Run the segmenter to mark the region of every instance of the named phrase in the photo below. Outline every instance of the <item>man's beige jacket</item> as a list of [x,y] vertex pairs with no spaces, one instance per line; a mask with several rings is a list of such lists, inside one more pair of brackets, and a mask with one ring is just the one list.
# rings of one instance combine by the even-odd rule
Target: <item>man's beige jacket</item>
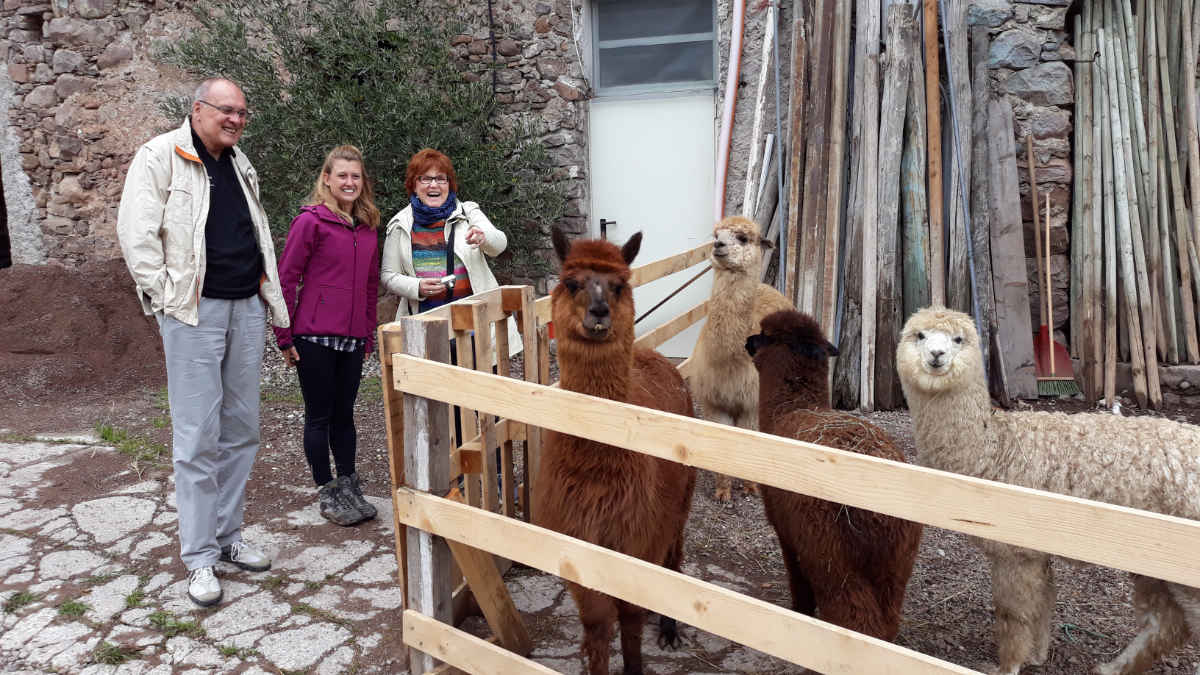
[[[199,300],[206,268],[205,228],[209,207],[209,181],[205,168],[194,147],[189,118],[177,129],[153,138],[138,149],[128,170],[118,212],[117,229],[119,242],[145,314],[161,312],[189,325],[197,325]],[[280,287],[274,249],[265,211],[260,201],[257,175],[249,160],[234,147],[233,165],[246,197],[263,260],[265,275],[260,284],[260,294],[269,307],[273,326],[288,327],[289,318]]]

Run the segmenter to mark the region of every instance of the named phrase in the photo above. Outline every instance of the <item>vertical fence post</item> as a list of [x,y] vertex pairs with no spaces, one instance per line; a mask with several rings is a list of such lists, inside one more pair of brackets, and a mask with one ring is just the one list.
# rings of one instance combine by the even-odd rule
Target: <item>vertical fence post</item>
[[[446,492],[449,481],[449,406],[441,401],[403,394],[404,482],[408,488],[441,495]],[[451,552],[445,540],[415,528],[409,528],[407,532],[408,582],[407,591],[407,607],[443,623],[452,623],[453,565]],[[449,363],[448,325],[446,320],[407,318],[402,320],[404,353],[433,361]],[[410,649],[410,672],[416,674],[432,670],[436,664],[433,657],[419,650]]]
[[408,581],[406,528],[399,520],[396,499],[396,488],[405,483],[403,420],[403,408],[400,394],[394,387],[392,354],[403,352],[403,334],[401,325],[392,323],[378,327],[377,351],[381,366],[381,387],[384,402],[388,460],[391,483],[390,494],[393,505],[393,523],[398,570],[398,579],[403,592],[407,593]]

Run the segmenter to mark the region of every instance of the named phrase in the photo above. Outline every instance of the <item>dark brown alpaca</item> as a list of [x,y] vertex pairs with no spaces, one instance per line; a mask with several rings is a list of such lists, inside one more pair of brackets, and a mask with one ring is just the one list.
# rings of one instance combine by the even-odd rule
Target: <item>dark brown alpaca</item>
[[[898,632],[904,595],[923,530],[920,524],[763,485],[762,492],[767,517],[778,535],[789,577],[794,610],[811,616],[818,609],[821,619],[880,639],[893,640]],[[812,317],[795,311],[778,311],[761,319],[761,333],[751,336],[745,344],[759,372],[759,422],[761,431],[826,446],[897,461],[906,460],[884,432],[862,419],[828,408],[828,357],[838,355]]]
[[[536,519],[538,525],[678,571],[682,560],[683,532],[694,486],[695,472],[691,467],[573,436],[550,432],[544,448],[537,491]],[[561,279],[552,294],[552,314],[557,340],[560,382],[563,389],[691,416],[692,400],[681,375],[666,358],[651,350],[634,348],[634,308],[629,266],[640,248],[641,234],[636,234],[621,248],[600,239],[571,242],[555,227],[552,240],[562,264]],[[625,674],[642,674],[641,645],[645,609],[572,583],[567,585],[579,609],[584,631],[582,649],[591,675],[607,674],[614,618],[619,621]],[[679,641],[675,621],[664,616],[660,622],[661,640],[674,646]]]

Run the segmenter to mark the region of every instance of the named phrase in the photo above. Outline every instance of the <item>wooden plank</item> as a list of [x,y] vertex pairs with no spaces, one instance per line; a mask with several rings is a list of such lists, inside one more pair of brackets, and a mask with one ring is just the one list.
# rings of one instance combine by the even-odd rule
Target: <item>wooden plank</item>
[[789,127],[786,146],[788,157],[785,171],[788,187],[788,191],[784,202],[787,206],[787,225],[780,260],[785,263],[781,266],[782,292],[794,304],[797,290],[796,270],[800,252],[800,217],[803,207],[801,194],[804,172],[806,121],[806,96],[808,92],[808,38],[802,9],[805,3],[798,0],[793,3],[793,10],[791,76],[788,113]]
[[[407,391],[529,422],[536,419],[543,427],[696,467],[914,521],[1167,580],[1200,587],[1200,522],[1030,489],[824,447],[767,434],[477,372],[456,370],[432,361],[397,354],[394,358],[397,380]],[[474,540],[472,544],[506,555]]]
[[923,0],[924,49],[926,110],[928,117],[927,131],[928,139],[928,200],[930,255],[929,273],[932,304],[946,305],[943,205],[943,189],[940,109],[941,110],[938,44],[939,40],[937,0]]
[[[1141,16],[1145,18],[1146,26],[1144,36],[1146,84],[1148,136],[1148,155],[1153,177],[1151,183],[1154,198],[1150,199],[1151,215],[1158,238],[1158,269],[1151,271],[1155,285],[1162,299],[1162,322],[1167,345],[1166,355],[1169,362],[1180,363],[1180,326],[1176,310],[1180,301],[1180,289],[1174,275],[1173,256],[1171,246],[1168,207],[1164,184],[1166,180],[1164,158],[1161,151],[1162,141],[1161,117],[1157,108],[1160,97],[1159,77],[1157,71],[1158,55],[1156,21],[1156,0],[1143,0]],[[1090,67],[1084,70],[1090,75]]]
[[1186,143],[1189,165],[1192,225],[1193,241],[1200,241],[1200,128],[1197,116],[1196,63],[1196,48],[1193,32],[1193,22],[1185,15],[1181,28],[1182,36],[1181,55],[1184,96],[1180,106],[1183,111],[1186,124]]
[[[791,611],[704,581],[540,527],[476,511],[451,501],[405,490],[400,495],[402,519],[410,523],[428,525],[441,536],[474,544],[536,568],[684,622],[699,629],[725,637],[765,653],[822,672],[867,673],[971,673],[975,671]],[[478,672],[506,672],[498,669]]]
[[[966,238],[969,226],[962,205],[962,200],[970,201],[967,182],[971,174],[971,90],[969,76],[967,30],[965,16],[968,0],[942,0],[941,6],[947,13],[941,17],[944,46],[947,56],[948,95],[952,100],[954,115],[951,120],[950,172],[947,229],[948,248],[946,298],[949,307],[973,314]],[[957,154],[961,163],[953,158]]]
[[[548,327],[537,323],[533,288],[526,286],[521,291],[520,308],[516,316],[523,342],[533,347],[525,350],[523,373],[524,381],[548,384],[549,376],[549,346]],[[523,490],[521,495],[522,517],[528,522],[532,517],[532,495],[542,454],[542,430],[538,427],[527,427],[524,442],[522,446],[524,471]]]
[[[1099,137],[1103,140],[1100,147],[1101,163],[1101,188],[1098,193],[1102,199],[1104,296],[1105,317],[1104,332],[1104,363],[1103,386],[1105,406],[1110,407],[1115,403],[1117,346],[1118,339],[1117,320],[1118,308],[1116,270],[1116,220],[1113,191],[1103,187],[1113,183],[1113,153],[1110,118],[1114,113],[1110,105],[1107,77],[1108,63],[1099,62],[1097,66],[1097,101]],[[1096,58],[1101,60],[1099,28],[1096,32]],[[1097,15],[1097,23],[1101,22]]]
[[[1092,85],[1091,108],[1093,113],[1091,146],[1093,159],[1091,164],[1092,178],[1089,201],[1093,204],[1091,229],[1092,233],[1091,251],[1092,259],[1089,302],[1094,308],[1094,324],[1090,345],[1093,362],[1093,389],[1091,400],[1098,400],[1104,392],[1105,314],[1104,229],[1103,201],[1105,201],[1102,162],[1101,158],[1103,147],[1100,104],[1102,100],[1101,93],[1103,77],[1098,74],[1097,63],[1090,63]],[[1087,58],[1093,58],[1096,53],[1095,29],[1099,21],[1094,3],[1086,3],[1082,11],[1089,22]]]
[[[403,407],[401,393],[395,389],[391,355],[403,351],[403,327],[397,323],[389,323],[377,327],[377,349],[380,356],[381,372],[381,389],[383,393],[389,474],[393,493],[405,481]],[[401,592],[405,592],[408,577],[407,536],[406,529],[393,514],[393,529],[395,541],[396,556],[399,563],[397,571]],[[395,512],[395,503],[393,494],[393,512]]]
[[970,28],[970,58],[972,70],[972,112],[971,138],[973,159],[969,178],[972,203],[970,231],[974,270],[975,301],[979,314],[979,325],[983,332],[979,339],[985,363],[990,363],[991,339],[990,333],[995,314],[995,301],[991,260],[991,189],[989,177],[990,163],[988,152],[988,105],[991,98],[989,81],[988,54],[990,42],[987,27],[977,25]]
[[[442,492],[449,481],[449,407],[441,401],[413,395],[404,373],[394,369],[392,383],[397,389],[403,391],[404,427],[404,486],[412,490]],[[454,588],[452,555],[445,541],[419,529],[407,529],[407,560],[409,573],[406,606],[438,621],[449,622],[453,617],[452,596]],[[401,320],[403,340],[403,355],[393,355],[393,367],[397,358],[412,358],[428,364],[436,363],[446,368],[449,361],[449,343],[446,339],[448,328],[446,320],[422,320],[407,318]],[[411,674],[423,673],[436,665],[434,659],[417,650],[410,650],[409,661]],[[393,505],[401,507],[394,496]]]
[[432,619],[410,609],[403,612],[403,640],[406,645],[430,655],[468,673],[499,673],[552,675],[555,671],[443,622]]
[[805,123],[807,144],[804,169],[803,201],[794,203],[802,209],[800,228],[800,253],[793,261],[797,264],[795,305],[798,310],[814,316],[820,316],[816,300],[822,295],[818,285],[822,277],[825,239],[825,221],[828,178],[827,166],[829,157],[828,131],[831,99],[828,93],[831,86],[834,10],[837,0],[816,0],[814,10],[814,33],[811,42],[809,91],[820,94],[808,96]]
[[667,322],[646,333],[634,341],[635,346],[647,349],[655,349],[659,346],[707,316],[709,301],[707,299]]
[[892,366],[901,327],[903,302],[901,294],[902,286],[898,262],[901,159],[904,136],[903,130],[911,71],[910,47],[915,29],[910,6],[904,3],[894,3],[888,8],[883,98],[881,103],[882,119],[880,123],[878,173],[879,180],[877,290],[877,330],[874,348],[880,366],[875,371],[875,396],[879,409],[890,410],[901,406],[903,397],[896,371]]
[[833,95],[832,110],[830,116],[830,142],[825,227],[825,236],[821,285],[823,295],[820,299],[820,324],[825,334],[831,336],[836,334],[835,321],[839,280],[839,250],[842,227],[842,194],[846,180],[845,169],[846,141],[845,137],[847,96],[846,75],[850,50],[851,9],[846,2],[838,1],[834,17],[835,29],[832,83]]
[[[499,469],[495,451],[499,447],[495,431],[495,422],[492,415],[478,410],[474,412],[463,411],[465,415],[472,415],[476,417],[481,443],[483,471],[481,475],[483,508],[492,511],[502,507],[505,501],[511,501],[511,495],[505,500],[497,481]],[[491,332],[485,321],[486,308],[479,305],[473,305],[473,322],[481,328],[475,331],[472,341],[459,341],[460,353],[473,343],[474,351],[474,368],[478,371],[489,371],[493,353],[492,347]],[[504,514],[511,516],[508,508]]]
[[996,301],[996,320],[1000,335],[997,341],[1003,348],[1006,367],[1010,398],[1037,398],[1037,391],[1029,307],[1028,285],[1015,151],[1015,142],[1011,108],[1005,99],[993,99],[989,104],[989,151],[992,193],[991,231],[992,259]]
[[696,247],[675,255],[632,268],[630,282],[632,286],[637,287],[686,269],[700,263],[707,262],[711,253],[712,241],[708,241]]
[[862,166],[862,291],[860,378],[859,408],[866,411],[873,410],[875,403],[874,377],[875,365],[875,341],[877,310],[877,272],[875,267],[877,259],[878,191],[878,139],[879,101],[877,84],[879,77],[879,50],[880,6],[876,0],[858,0],[858,9],[867,38],[862,109],[863,131],[862,155],[865,159]]
[[[447,543],[489,626],[501,645],[507,649],[525,657],[532,651],[532,643],[529,634],[497,568],[497,563],[491,554],[462,542],[450,539]],[[447,498],[460,504],[464,501],[457,490],[451,490]]]

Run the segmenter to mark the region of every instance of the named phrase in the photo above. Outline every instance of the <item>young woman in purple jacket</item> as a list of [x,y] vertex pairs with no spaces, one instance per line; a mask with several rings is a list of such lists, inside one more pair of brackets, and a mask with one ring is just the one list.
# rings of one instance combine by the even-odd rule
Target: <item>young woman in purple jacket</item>
[[[349,526],[376,517],[376,509],[363,496],[355,467],[356,437],[353,414],[364,358],[373,348],[376,325],[376,307],[380,270],[377,229],[380,220],[361,152],[355,146],[345,145],[334,148],[327,156],[306,204],[290,225],[286,245],[278,266],[283,293],[291,318],[291,328],[274,328],[278,344],[288,364],[296,367],[305,406],[303,446],[318,492],[320,514],[335,524]],[[331,471],[330,452],[337,477]]]

